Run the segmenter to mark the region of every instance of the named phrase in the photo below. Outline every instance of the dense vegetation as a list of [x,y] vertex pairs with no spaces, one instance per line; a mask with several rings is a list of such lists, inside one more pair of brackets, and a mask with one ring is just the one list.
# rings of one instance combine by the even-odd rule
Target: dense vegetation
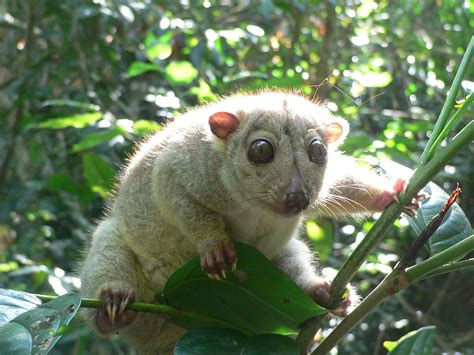
[[[79,287],[73,271],[95,219],[100,218],[117,170],[138,141],[179,111],[232,91],[269,87],[292,88],[326,101],[329,108],[350,121],[352,132],[343,147],[346,152],[374,163],[377,159],[392,159],[409,167],[414,167],[431,133],[474,27],[474,4],[467,1],[271,1],[143,1],[29,1],[0,3],[0,119],[0,287],[37,293],[62,294]],[[436,351],[470,351],[474,349],[472,322],[468,309],[472,312],[474,280],[471,269],[431,278],[416,284],[378,307],[339,344],[339,353],[384,354],[383,341],[397,339],[409,331],[425,325],[436,325]],[[373,224],[373,221],[318,221],[309,221],[307,231],[328,274],[338,268]],[[400,255],[414,239],[414,233],[402,217],[364,265],[353,282],[364,296],[391,270]],[[460,204],[471,221],[474,216],[474,149],[472,144],[461,151],[435,180],[448,192],[459,182],[463,190]],[[116,339],[95,339],[80,322],[75,322],[55,348],[56,353],[84,353],[127,352],[126,346]],[[472,81],[474,72],[471,66],[464,78]],[[326,335],[336,322],[332,320],[322,333]],[[454,129],[459,131],[470,118]]]

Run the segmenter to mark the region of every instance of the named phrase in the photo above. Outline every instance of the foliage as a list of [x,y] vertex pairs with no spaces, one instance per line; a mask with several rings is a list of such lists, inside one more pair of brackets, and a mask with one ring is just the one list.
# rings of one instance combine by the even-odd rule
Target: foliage
[[61,336],[64,329],[75,315],[79,308],[82,300],[78,294],[70,294],[59,297],[52,301],[40,306],[40,300],[33,296],[26,293],[0,289],[0,307],[3,311],[2,319],[0,325],[0,348],[3,354],[46,354],[54,346]]
[[[68,2],[30,0],[0,4],[0,31],[2,55],[0,61],[0,192],[0,286],[18,290],[62,294],[75,290],[79,283],[73,271],[94,219],[101,217],[105,197],[113,186],[115,173],[140,138],[157,129],[177,111],[237,89],[257,89],[270,85],[299,89],[326,100],[330,110],[351,120],[352,133],[343,146],[345,150],[372,163],[375,158],[390,158],[413,168],[427,142],[474,25],[474,4],[464,1],[427,2],[403,1],[287,1],[267,0],[244,2],[233,1],[173,2],[78,1]],[[434,352],[454,350],[469,352],[474,346],[466,310],[474,280],[468,271],[423,280],[379,307],[338,345],[339,353],[380,353],[383,340],[398,338],[408,331],[429,324],[437,325]],[[316,250],[324,250],[322,258],[325,274],[333,274],[373,225],[372,221],[347,222],[313,220],[307,228]],[[365,296],[391,270],[398,255],[410,245],[414,236],[402,217],[361,268],[355,283]],[[459,203],[469,219],[473,218],[474,147],[471,143],[446,165],[437,180],[443,189],[450,190],[459,182],[464,192]],[[72,324],[54,349],[59,353],[86,353],[126,349],[120,342],[94,339],[78,324]],[[465,125],[462,121],[455,126],[450,138]],[[464,77],[472,80],[472,65]],[[473,117],[469,108],[463,117]]]

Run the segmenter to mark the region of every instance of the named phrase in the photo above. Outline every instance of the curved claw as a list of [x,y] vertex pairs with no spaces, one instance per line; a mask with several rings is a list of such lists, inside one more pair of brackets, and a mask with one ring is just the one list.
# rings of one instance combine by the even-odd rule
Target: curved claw
[[210,245],[210,246],[200,253],[200,257],[201,267],[206,274],[210,277],[218,280],[227,279],[226,269],[230,268],[233,272],[236,269],[237,255],[232,241],[228,240],[223,240]]

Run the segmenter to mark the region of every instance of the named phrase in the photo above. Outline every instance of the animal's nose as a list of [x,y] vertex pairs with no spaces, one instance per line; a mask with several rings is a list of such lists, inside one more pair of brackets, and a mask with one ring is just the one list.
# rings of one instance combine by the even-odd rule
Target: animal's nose
[[309,201],[308,197],[304,191],[300,190],[299,191],[287,193],[284,197],[284,203],[286,208],[291,212],[298,213],[304,210],[308,207],[309,203]]

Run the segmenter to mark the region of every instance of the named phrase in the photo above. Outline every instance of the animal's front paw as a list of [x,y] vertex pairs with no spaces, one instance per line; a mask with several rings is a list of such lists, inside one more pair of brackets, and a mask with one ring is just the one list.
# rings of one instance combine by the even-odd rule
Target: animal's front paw
[[233,272],[236,268],[237,258],[237,253],[231,240],[221,240],[214,243],[211,243],[201,250],[200,255],[200,262],[202,269],[206,272],[208,276],[217,279],[226,278],[226,269],[230,268]]
[[[406,180],[399,178],[394,181],[392,187],[382,192],[376,201],[375,205],[377,209],[382,211],[395,201],[398,201],[398,195],[405,192],[407,185]],[[408,204],[403,207],[403,212],[408,215],[413,217],[416,213],[417,209],[421,208],[421,200],[427,197],[427,195],[422,193],[416,195]]]
[[133,289],[121,285],[117,283],[112,282],[103,286],[100,292],[100,299],[102,300],[103,304],[102,308],[98,311],[97,320],[97,325],[100,331],[105,334],[115,331],[132,323],[135,319],[137,315],[137,312],[126,308],[129,304],[134,302],[135,297]]
[[[315,302],[324,307],[329,309],[333,301],[333,299],[330,293],[330,283],[327,281],[321,281],[316,284],[310,289],[309,294]],[[332,314],[340,317],[344,317],[348,315],[352,310],[359,302],[359,297],[356,293],[352,286],[348,285],[348,291],[344,296],[343,300],[338,304],[336,308],[329,310]]]

